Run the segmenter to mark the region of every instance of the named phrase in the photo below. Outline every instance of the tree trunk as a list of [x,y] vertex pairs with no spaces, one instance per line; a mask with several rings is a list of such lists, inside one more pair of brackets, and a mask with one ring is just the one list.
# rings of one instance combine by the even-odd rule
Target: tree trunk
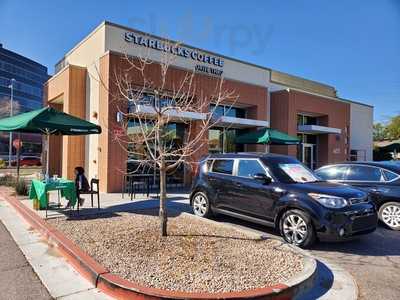
[[161,235],[163,236],[167,236],[167,218],[166,197],[166,173],[165,162],[163,161],[161,162],[160,173],[160,205],[159,212]]

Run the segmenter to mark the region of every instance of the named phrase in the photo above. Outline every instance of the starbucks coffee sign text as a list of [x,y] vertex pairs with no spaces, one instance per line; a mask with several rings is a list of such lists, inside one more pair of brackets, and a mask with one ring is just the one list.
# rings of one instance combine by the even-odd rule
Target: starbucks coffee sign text
[[124,38],[126,42],[135,44],[160,51],[171,53],[178,56],[204,63],[219,67],[223,67],[224,62],[222,58],[207,54],[203,53],[199,51],[171,43],[166,42],[153,38],[140,35],[133,32],[126,32]]

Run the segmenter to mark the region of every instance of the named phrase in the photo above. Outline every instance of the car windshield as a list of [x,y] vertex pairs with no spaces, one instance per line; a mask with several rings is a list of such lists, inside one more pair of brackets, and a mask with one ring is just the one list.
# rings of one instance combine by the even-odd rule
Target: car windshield
[[283,164],[279,164],[280,169],[281,169],[295,182],[300,183],[304,183],[315,182],[320,181],[311,171],[301,164],[299,163],[287,163]]

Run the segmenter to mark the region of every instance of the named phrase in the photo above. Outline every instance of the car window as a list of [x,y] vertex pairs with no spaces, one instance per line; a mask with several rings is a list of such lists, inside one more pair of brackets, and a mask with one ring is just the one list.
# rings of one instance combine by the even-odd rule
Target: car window
[[347,180],[362,181],[381,181],[383,180],[381,172],[379,168],[364,166],[350,166],[346,177]]
[[344,176],[348,167],[346,166],[333,166],[329,167],[326,167],[315,172],[321,179],[326,180],[340,180],[344,179]]
[[232,175],[233,170],[233,166],[234,160],[215,160],[213,164],[212,171],[217,173],[228,174]]
[[311,170],[307,169],[303,164],[299,163],[289,163],[285,164],[279,164],[279,166],[294,182],[301,183],[315,182],[319,180],[318,179]]
[[237,175],[243,177],[248,177],[252,178],[255,174],[266,174],[265,170],[258,160],[239,160],[238,173]]
[[398,177],[400,176],[390,171],[384,170],[383,171],[386,181],[391,181],[397,178]]

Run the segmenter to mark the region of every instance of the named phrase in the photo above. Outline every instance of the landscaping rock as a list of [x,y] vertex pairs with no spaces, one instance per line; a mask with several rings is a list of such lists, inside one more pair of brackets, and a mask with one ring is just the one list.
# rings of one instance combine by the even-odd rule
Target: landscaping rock
[[287,280],[302,270],[302,256],[286,247],[280,241],[259,239],[254,236],[247,236],[242,232],[222,226],[212,224],[194,216],[184,215],[169,218],[168,227],[168,237],[160,237],[159,219],[155,210],[144,210],[133,213],[126,213],[80,217],[76,219],[57,218],[47,221],[63,232],[85,251],[113,273],[144,286],[178,291],[195,292],[225,292],[240,291],[277,284]]

